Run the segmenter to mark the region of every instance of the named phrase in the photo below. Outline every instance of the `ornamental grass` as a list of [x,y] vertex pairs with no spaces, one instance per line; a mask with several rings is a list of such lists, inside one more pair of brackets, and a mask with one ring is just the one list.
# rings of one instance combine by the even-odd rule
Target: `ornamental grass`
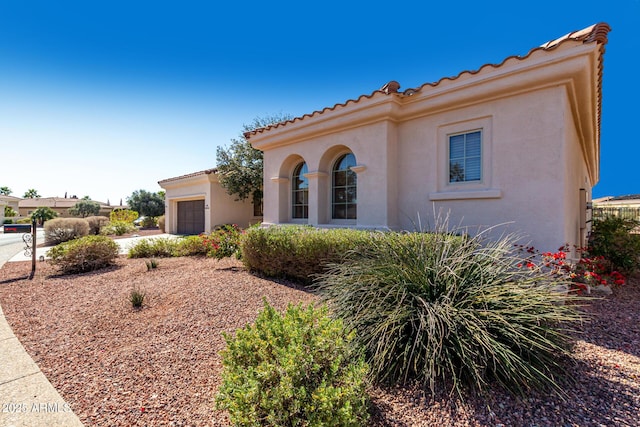
[[462,396],[465,391],[486,391],[496,383],[515,394],[524,395],[531,389],[546,389],[561,393],[560,378],[563,372],[562,357],[570,355],[571,340],[568,333],[572,323],[584,318],[575,302],[578,297],[569,294],[563,278],[537,266],[517,268],[523,262],[514,250],[515,236],[509,235],[496,240],[483,239],[486,230],[473,237],[454,235],[441,227],[437,233],[388,233],[387,238],[371,240],[370,245],[348,254],[343,262],[330,264],[327,272],[318,276],[316,286],[336,317],[343,319],[346,327],[357,331],[356,341],[366,349],[367,359],[376,381],[393,384],[419,381],[434,392],[438,385],[448,384]]

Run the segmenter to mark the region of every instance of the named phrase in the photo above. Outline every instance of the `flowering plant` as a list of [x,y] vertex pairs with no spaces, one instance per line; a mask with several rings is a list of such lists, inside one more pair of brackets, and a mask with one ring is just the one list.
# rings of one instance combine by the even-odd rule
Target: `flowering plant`
[[222,225],[209,234],[200,234],[207,252],[207,256],[219,259],[226,257],[230,257],[234,255],[238,256],[240,247],[240,237],[243,232],[237,224],[231,224],[227,225]]
[[555,274],[565,275],[571,283],[571,290],[577,293],[585,292],[589,293],[591,288],[602,285],[608,287],[624,285],[627,279],[619,272],[611,268],[611,264],[604,256],[589,256],[589,248],[575,246],[576,253],[580,255],[580,259],[576,262],[567,261],[567,254],[572,248],[566,243],[555,252],[540,252],[534,247],[529,247],[522,245],[515,245],[519,250],[528,254],[523,261],[517,264],[517,268],[545,268],[550,269]]

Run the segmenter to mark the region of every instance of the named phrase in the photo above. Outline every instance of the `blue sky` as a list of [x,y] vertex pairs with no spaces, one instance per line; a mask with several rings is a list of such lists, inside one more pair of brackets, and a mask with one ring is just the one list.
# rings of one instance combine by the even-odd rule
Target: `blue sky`
[[637,115],[639,52],[640,0],[515,2],[511,1],[459,2],[396,1],[392,2],[327,1],[319,2],[281,1],[196,2],[134,1],[24,1],[0,0],[0,186],[9,186],[17,197],[33,187],[43,196],[86,195],[116,204],[137,189],[160,190],[157,180],[214,167],[216,146],[229,144],[254,117],[284,113],[299,116],[372,92],[391,80],[399,80],[402,90],[497,62],[513,54],[523,55],[542,43],[602,21],[612,26],[605,56],[601,150],[601,176],[593,197],[640,193],[640,145],[634,125]]

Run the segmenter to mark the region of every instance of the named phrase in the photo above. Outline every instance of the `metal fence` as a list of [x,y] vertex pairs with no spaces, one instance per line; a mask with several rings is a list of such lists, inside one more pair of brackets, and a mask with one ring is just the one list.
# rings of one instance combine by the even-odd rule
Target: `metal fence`
[[630,207],[593,207],[592,215],[593,219],[603,219],[610,216],[619,217],[625,219],[629,219],[637,221],[640,221],[640,208]]

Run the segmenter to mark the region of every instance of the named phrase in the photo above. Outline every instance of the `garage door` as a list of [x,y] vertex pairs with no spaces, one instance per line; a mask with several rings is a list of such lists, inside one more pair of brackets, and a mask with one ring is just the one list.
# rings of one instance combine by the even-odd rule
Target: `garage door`
[[204,200],[197,200],[191,201],[178,202],[177,223],[177,230],[178,234],[186,234],[190,235],[203,233],[205,225],[205,217]]

